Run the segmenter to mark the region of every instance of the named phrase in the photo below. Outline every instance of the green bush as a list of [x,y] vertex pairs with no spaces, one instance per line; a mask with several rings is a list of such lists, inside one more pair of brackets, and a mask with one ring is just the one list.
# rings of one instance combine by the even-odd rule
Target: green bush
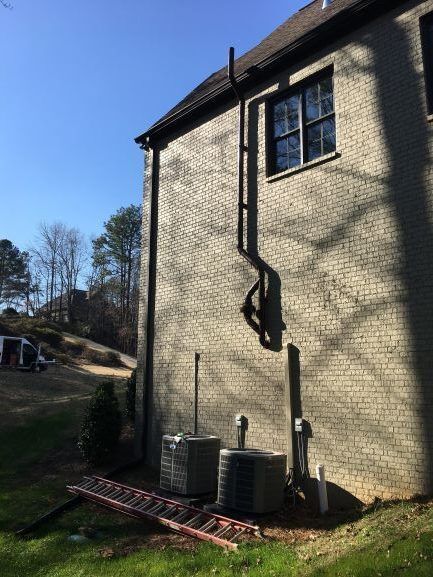
[[114,393],[114,386],[112,382],[108,381],[98,385],[88,405],[79,436],[78,446],[85,460],[89,463],[95,465],[102,463],[109,457],[116,446],[119,439],[121,427],[121,418],[119,407],[118,400]]
[[127,418],[134,422],[135,418],[135,408],[136,386],[136,369],[133,369],[130,376],[127,381],[126,399],[125,410]]

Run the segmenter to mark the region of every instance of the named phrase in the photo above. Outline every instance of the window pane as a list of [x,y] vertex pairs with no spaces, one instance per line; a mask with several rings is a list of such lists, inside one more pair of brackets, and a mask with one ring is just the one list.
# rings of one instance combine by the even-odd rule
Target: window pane
[[319,83],[320,105],[320,115],[323,116],[332,113],[334,109],[332,81],[331,77],[323,80]]
[[288,140],[288,147],[289,159],[288,163],[289,167],[294,167],[299,165],[301,161],[300,146],[300,136],[299,132],[290,136]]
[[273,113],[274,115],[274,137],[278,137],[287,132],[286,109],[285,100],[274,105]]
[[314,160],[314,159],[329,153],[335,151],[336,147],[335,130],[335,117],[316,124],[308,128],[307,136],[308,142],[308,160]]
[[288,168],[288,144],[286,138],[276,142],[276,146],[275,165],[276,172],[280,172]]
[[332,79],[333,78],[329,77],[325,79],[324,79],[319,82],[320,97],[321,99],[325,99],[333,96],[333,88]]
[[306,103],[306,118],[307,122],[319,118],[320,113],[319,100],[319,88],[318,84],[316,84],[307,88],[305,93]]
[[422,18],[421,23],[421,33],[423,52],[423,62],[424,66],[427,100],[428,113],[433,114],[433,14],[431,13]]
[[278,137],[298,128],[299,126],[299,95],[295,95],[291,97],[275,104],[273,109],[274,119],[274,137]]
[[320,123],[315,124],[308,129],[308,139],[309,141],[313,141],[320,140],[322,132],[321,131],[322,123],[318,122]]
[[335,125],[335,118],[331,118],[323,122],[323,154],[327,154],[336,150]]
[[321,144],[321,140],[316,140],[314,141],[310,141],[308,145],[308,161],[313,160],[321,156],[322,156]]
[[299,95],[294,95],[287,100],[287,107],[288,129],[290,131],[299,128]]

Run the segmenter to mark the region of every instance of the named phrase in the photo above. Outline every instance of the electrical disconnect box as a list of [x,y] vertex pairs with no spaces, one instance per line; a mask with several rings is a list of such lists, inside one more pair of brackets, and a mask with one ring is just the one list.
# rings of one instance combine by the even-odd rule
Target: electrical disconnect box
[[303,429],[303,419],[301,418],[295,418],[295,432],[297,432],[302,433]]

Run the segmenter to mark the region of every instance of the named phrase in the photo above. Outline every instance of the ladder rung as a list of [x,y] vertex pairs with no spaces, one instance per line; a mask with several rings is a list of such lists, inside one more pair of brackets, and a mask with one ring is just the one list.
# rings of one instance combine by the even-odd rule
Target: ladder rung
[[187,526],[185,527],[190,527],[199,520],[203,518],[203,513],[199,513],[183,525]]
[[135,506],[140,500],[141,502],[142,497],[140,496],[136,496],[133,500],[127,503],[125,503],[129,506]]
[[172,519],[170,520],[176,523],[181,523],[190,513],[190,511],[188,510],[182,510],[181,512]]
[[120,490],[115,491],[115,493],[109,498],[113,499],[117,499],[123,492],[123,491],[119,489]]
[[128,492],[118,498],[117,501],[120,503],[124,504],[131,498],[131,494],[132,493]]
[[179,507],[176,505],[171,505],[166,511],[161,514],[161,517],[166,518],[174,512],[178,510]]
[[245,528],[243,528],[233,536],[230,540],[230,542],[233,542],[248,530]]
[[132,494],[131,496],[130,494],[130,498],[125,501],[123,501],[123,504],[126,505],[131,506],[136,500],[137,495]]
[[164,510],[166,506],[165,503],[158,502],[155,506],[147,511],[147,514],[156,515]]
[[89,478],[83,480],[83,481],[76,485],[79,488],[84,490],[88,490],[90,487],[96,484],[96,481],[93,479],[87,479]]
[[99,496],[103,496],[104,497],[110,494],[111,493],[113,493],[113,487],[106,487],[105,489],[99,492],[98,493]]
[[155,504],[155,502],[153,499],[149,498],[145,501],[144,501],[142,505],[137,506],[137,510],[138,509],[141,511],[146,511],[147,513],[147,509]]
[[206,523],[202,526],[197,529],[202,532],[206,532],[212,528],[217,523],[215,519],[213,518]]
[[214,535],[216,537],[220,537],[233,528],[231,524],[228,524],[218,529]]

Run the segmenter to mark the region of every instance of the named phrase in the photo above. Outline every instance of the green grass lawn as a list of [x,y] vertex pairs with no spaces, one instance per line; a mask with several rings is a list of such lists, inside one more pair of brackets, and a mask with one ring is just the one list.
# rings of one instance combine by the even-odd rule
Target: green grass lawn
[[[343,522],[308,539],[288,545],[269,540],[241,545],[238,551],[228,553],[212,545],[169,534],[163,529],[85,504],[42,526],[33,534],[25,538],[16,538],[13,531],[66,498],[65,483],[80,477],[80,467],[75,447],[78,411],[72,406],[55,414],[30,417],[26,423],[16,428],[0,429],[0,577],[117,577],[244,576],[285,576],[334,577],[407,576],[420,577],[433,575],[433,507],[431,503],[402,502],[366,512],[357,520]],[[73,543],[67,537],[77,533],[82,526],[96,528],[100,534],[84,543]]]

